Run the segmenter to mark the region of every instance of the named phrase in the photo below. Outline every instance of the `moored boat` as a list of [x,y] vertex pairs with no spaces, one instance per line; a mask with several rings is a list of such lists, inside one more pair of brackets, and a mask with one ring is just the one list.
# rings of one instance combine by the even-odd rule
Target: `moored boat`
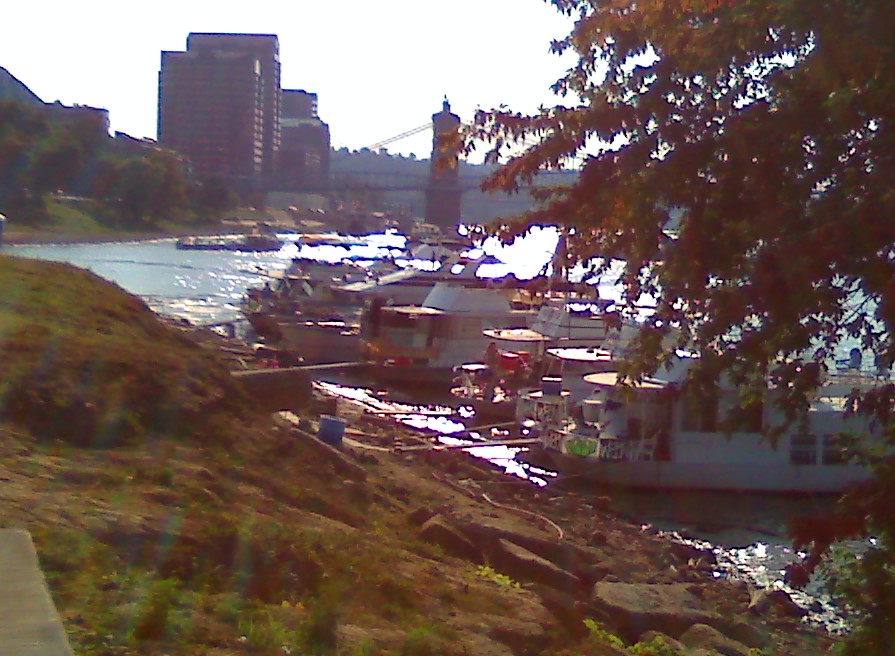
[[[767,399],[740,426],[728,432],[720,422],[735,402],[736,390],[724,388],[718,398],[710,400],[698,399],[676,388],[685,380],[687,365],[663,372],[632,387],[617,388],[617,373],[601,372],[585,376],[594,393],[574,408],[558,403],[555,395],[531,406],[530,413],[540,433],[541,443],[523,458],[602,485],[655,489],[681,489],[781,493],[835,493],[869,477],[868,469],[844,455],[839,437],[846,434],[864,439],[873,433],[868,422],[845,411],[844,399],[834,387],[823,390],[813,402],[803,425],[785,426],[782,416]],[[769,436],[774,428],[782,430],[776,438]]]
[[395,306],[422,305],[434,285],[441,283],[473,289],[495,289],[506,282],[479,276],[481,267],[501,263],[494,258],[487,256],[476,258],[469,258],[454,254],[439,265],[435,271],[410,267],[361,281],[348,282],[334,287],[334,292],[345,299],[353,298],[358,304],[375,297],[386,299]]
[[532,384],[533,374],[529,361],[529,354],[504,352],[498,354],[496,360],[489,363],[481,362],[465,363],[454,367],[454,377],[452,382],[451,393],[456,402],[472,409],[478,421],[511,422],[516,418],[517,399],[520,390]]
[[475,288],[439,283],[432,288],[421,306],[398,306],[376,305],[364,320],[362,328],[362,355],[374,365],[369,370],[381,381],[391,383],[418,384],[428,381],[448,389],[454,377],[453,369],[458,365],[480,359],[489,344],[483,333],[486,328],[524,324],[533,313],[523,310],[515,310],[502,291],[497,289]]
[[195,236],[184,237],[177,240],[176,248],[180,250],[218,250],[255,252],[278,251],[284,246],[284,240],[274,235],[262,234],[248,234],[246,235]]

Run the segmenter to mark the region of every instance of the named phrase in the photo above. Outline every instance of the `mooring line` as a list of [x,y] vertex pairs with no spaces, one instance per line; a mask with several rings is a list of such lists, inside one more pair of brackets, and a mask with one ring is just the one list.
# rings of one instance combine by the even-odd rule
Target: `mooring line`
[[531,511],[506,505],[493,501],[486,493],[482,493],[482,497],[489,503],[497,507],[512,511],[533,516],[540,519],[547,524],[553,527],[557,532],[560,540],[564,540],[564,533],[563,529],[549,518],[541,514]]

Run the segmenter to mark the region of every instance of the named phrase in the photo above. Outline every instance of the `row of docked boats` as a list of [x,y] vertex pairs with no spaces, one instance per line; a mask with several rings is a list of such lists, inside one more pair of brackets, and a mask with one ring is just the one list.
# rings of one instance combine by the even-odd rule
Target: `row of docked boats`
[[[248,291],[243,311],[256,332],[268,339],[280,340],[284,347],[298,353],[308,365],[353,361],[365,358],[389,366],[409,362],[435,366],[434,361],[419,362],[421,349],[432,353],[444,351],[448,369],[472,353],[464,344],[469,341],[470,329],[467,325],[459,335],[453,325],[470,321],[475,325],[473,341],[482,341],[481,330],[494,325],[512,325],[510,318],[515,311],[507,299],[523,294],[518,290],[506,289],[480,274],[482,268],[495,262],[488,256],[472,257],[454,252],[433,270],[398,266],[393,259],[361,264],[347,260],[332,264],[297,257],[284,272],[273,274],[265,287]],[[407,369],[408,377],[418,372]]]
[[485,260],[454,255],[435,271],[359,269],[344,265],[328,270],[297,262],[270,287],[253,293],[246,313],[260,332],[278,336],[308,362],[364,361],[370,374],[380,383],[415,387],[452,386],[458,403],[472,405],[480,421],[521,423],[540,440],[523,458],[601,484],[645,488],[728,490],[747,492],[835,493],[869,476],[867,470],[848,456],[842,445],[842,437],[872,438],[871,426],[861,417],[846,411],[848,397],[858,389],[881,383],[878,376],[852,374],[847,385],[836,375],[816,394],[804,423],[787,426],[773,400],[778,392],[769,387],[766,398],[742,424],[729,428],[723,420],[737,404],[738,390],[722,385],[716,399],[696,399],[685,390],[688,373],[696,359],[680,351],[671,365],[636,385],[617,386],[619,363],[638,325],[620,320],[610,302],[593,293],[536,294],[524,285],[507,285],[475,275]]
[[258,223],[247,233],[216,235],[194,235],[181,237],[176,242],[176,249],[181,250],[220,250],[244,252],[261,252],[278,251],[284,246],[285,242],[277,233],[275,227],[264,223]]

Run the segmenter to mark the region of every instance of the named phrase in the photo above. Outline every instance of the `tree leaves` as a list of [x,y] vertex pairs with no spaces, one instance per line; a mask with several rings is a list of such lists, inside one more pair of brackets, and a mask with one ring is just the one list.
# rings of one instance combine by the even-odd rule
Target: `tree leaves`
[[[568,102],[525,117],[506,109],[478,113],[467,146],[487,144],[491,160],[509,159],[485,186],[507,190],[573,158],[586,156],[575,185],[545,193],[542,207],[500,229],[515,235],[534,223],[565,225],[570,256],[586,260],[600,254],[620,257],[628,263],[623,300],[631,308],[644,289],[661,296],[653,325],[675,326],[703,354],[697,375],[715,381],[722,372],[752,381],[774,373],[782,390],[781,403],[794,417],[803,409],[826,364],[856,343],[888,367],[895,358],[895,103],[895,4],[888,0],[656,0],[648,3],[619,0],[551,0],[559,11],[576,19],[572,33],[551,45],[552,52],[575,51],[579,60],[553,88]],[[862,405],[885,426],[891,414],[891,395]],[[640,350],[631,359],[659,366],[656,354]],[[882,506],[869,507],[870,525]],[[522,153],[512,153],[507,145],[526,145]],[[674,239],[661,238],[670,229]]]

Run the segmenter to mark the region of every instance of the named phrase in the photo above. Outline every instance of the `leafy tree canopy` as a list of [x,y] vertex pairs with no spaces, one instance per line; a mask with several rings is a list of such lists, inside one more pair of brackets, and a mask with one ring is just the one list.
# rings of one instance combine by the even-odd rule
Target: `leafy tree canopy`
[[[703,354],[694,383],[707,385],[723,370],[745,389],[762,385],[770,374],[785,393],[782,400],[793,413],[805,409],[807,394],[823,377],[823,365],[855,342],[888,367],[895,359],[895,170],[895,4],[889,0],[605,0],[550,0],[557,10],[575,19],[570,35],[551,44],[554,53],[573,52],[578,60],[554,86],[566,102],[526,117],[504,108],[478,114],[466,148],[486,145],[490,161],[508,161],[487,183],[493,189],[513,189],[572,157],[585,158],[576,184],[543,194],[543,207],[497,229],[509,237],[536,223],[566,226],[568,256],[579,261],[614,253],[628,262],[622,281],[630,304],[646,293],[658,299],[657,312],[647,325],[626,372],[635,378],[654,369],[663,357],[659,338],[673,326],[680,328],[681,343],[695,345]],[[895,471],[882,459],[874,485],[851,498],[840,520],[813,534],[812,565],[831,540],[866,529],[890,539],[895,531],[889,518]],[[852,603],[887,620],[857,634],[871,646],[895,625],[895,612],[852,596]],[[888,426],[894,390],[889,384],[866,396],[864,405]],[[891,546],[885,546],[866,575],[893,588]],[[538,144],[518,152],[534,136]]]

